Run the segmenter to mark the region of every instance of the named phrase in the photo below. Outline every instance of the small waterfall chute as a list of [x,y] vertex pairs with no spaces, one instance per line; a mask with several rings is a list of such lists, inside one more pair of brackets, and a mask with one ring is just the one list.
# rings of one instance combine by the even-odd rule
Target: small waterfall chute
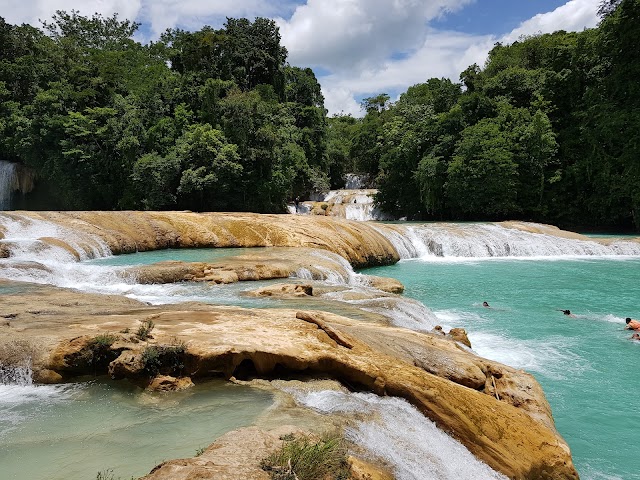
[[11,202],[14,192],[18,190],[20,186],[18,175],[17,164],[1,160],[0,161],[0,210],[7,210],[11,209]]

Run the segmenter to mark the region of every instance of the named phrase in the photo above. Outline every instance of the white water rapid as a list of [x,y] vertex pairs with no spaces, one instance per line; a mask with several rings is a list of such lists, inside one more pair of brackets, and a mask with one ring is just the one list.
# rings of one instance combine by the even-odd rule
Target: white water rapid
[[390,467],[397,480],[423,480],[428,479],[451,480],[466,480],[487,479],[506,480],[506,478],[475,458],[464,446],[442,431],[415,408],[402,399],[387,397],[379,397],[373,394],[351,393],[329,390],[307,393],[291,392],[299,403],[323,414],[341,414],[350,417],[352,421],[346,431],[346,436],[375,459],[381,460]]
[[311,214],[319,208],[328,215],[357,221],[388,220],[392,218],[375,208],[374,202],[374,196],[378,191],[374,189],[364,189],[357,188],[351,189],[330,190],[327,194],[319,196],[317,201],[302,202],[299,206],[297,213],[295,206],[288,206],[289,213],[307,214]]
[[401,224],[389,225],[381,224],[374,227],[391,242],[402,259],[421,258],[426,260],[451,259],[524,258],[536,258],[600,256],[640,256],[640,242],[619,239],[606,243],[601,243],[583,236],[561,236],[562,232],[553,228],[535,224],[517,223],[522,228],[510,227],[499,224],[427,224],[405,225]]
[[9,210],[11,207],[11,201],[14,191],[18,189],[19,185],[18,183],[17,164],[1,160],[0,161],[0,210]]

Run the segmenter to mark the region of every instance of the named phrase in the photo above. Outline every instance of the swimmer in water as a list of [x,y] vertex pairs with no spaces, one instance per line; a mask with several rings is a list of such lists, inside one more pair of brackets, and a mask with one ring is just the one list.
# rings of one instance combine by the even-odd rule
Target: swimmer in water
[[572,318],[576,318],[576,316],[575,315],[571,313],[571,311],[567,309],[567,310],[562,309],[558,311],[560,311],[566,316],[568,316]]
[[637,320],[632,319],[628,316],[625,321],[626,321],[626,325],[625,329],[640,331],[640,322]]
[[483,301],[482,306],[488,308],[490,308],[490,306],[487,301]]

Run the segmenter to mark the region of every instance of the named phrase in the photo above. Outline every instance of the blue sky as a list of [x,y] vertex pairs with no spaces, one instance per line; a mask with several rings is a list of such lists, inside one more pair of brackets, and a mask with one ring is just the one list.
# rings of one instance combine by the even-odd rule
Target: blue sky
[[510,43],[523,35],[551,32],[560,29],[572,31],[593,27],[597,24],[597,6],[600,0],[281,0],[277,1],[261,0],[0,0],[0,13],[9,23],[28,23],[39,26],[38,19],[48,19],[57,10],[78,10],[83,14],[90,15],[96,12],[107,15],[117,12],[121,18],[128,18],[143,23],[137,38],[142,41],[154,40],[167,28],[178,27],[190,30],[201,29],[204,25],[221,26],[226,17],[246,17],[252,19],[258,16],[273,18],[280,27],[282,42],[289,50],[289,62],[294,65],[313,68],[322,86],[327,108],[330,114],[342,112],[358,116],[362,114],[359,104],[361,98],[384,92],[395,98],[410,86],[433,77],[445,77],[457,81],[460,72],[473,63],[483,64],[490,49],[496,42]]
[[447,30],[456,30],[478,35],[498,35],[507,33],[523,22],[540,13],[550,12],[567,3],[567,0],[490,0],[488,1],[477,1],[469,5],[462,10],[445,16],[433,22],[435,27]]

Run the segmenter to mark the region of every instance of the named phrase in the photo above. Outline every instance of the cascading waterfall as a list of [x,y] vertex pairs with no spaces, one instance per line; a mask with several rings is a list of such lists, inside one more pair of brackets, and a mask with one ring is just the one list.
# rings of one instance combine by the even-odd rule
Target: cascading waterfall
[[99,238],[89,234],[77,232],[46,221],[15,216],[11,214],[0,214],[0,230],[3,234],[0,244],[8,254],[8,258],[0,258],[0,278],[14,281],[45,284],[95,291],[103,291],[107,293],[119,293],[109,290],[109,286],[125,283],[122,277],[117,274],[117,269],[84,264],[78,261],[112,255],[106,243]]
[[33,384],[31,362],[27,360],[18,365],[4,365],[0,363],[0,385],[6,385],[29,386]]
[[392,470],[395,477],[399,480],[421,480],[431,478],[447,480],[474,480],[480,478],[485,479],[506,480],[505,476],[496,472],[473,456],[464,446],[442,431],[415,408],[402,399],[378,396],[373,394],[351,393],[330,390],[305,393],[290,391],[298,402],[322,414],[339,414],[347,416],[352,420],[345,433],[348,438],[366,451],[374,458],[383,460]]
[[1,160],[0,161],[0,210],[7,210],[11,209],[11,202],[13,194],[19,187],[17,169],[17,164]]
[[474,259],[507,257],[512,258],[607,256],[640,256],[640,243],[630,241],[618,240],[608,244],[599,243],[586,237],[568,238],[542,232],[532,232],[524,229],[535,225],[522,223],[522,229],[512,228],[497,224],[433,224],[411,225],[379,225],[374,227],[391,242],[401,258],[446,259]]
[[313,210],[316,201],[324,205],[324,209],[328,215],[359,221],[384,220],[389,220],[392,218],[375,208],[373,196],[378,192],[374,189],[364,189],[356,188],[352,189],[331,190],[325,195],[321,195],[315,200],[311,202],[304,202],[299,205],[297,212],[295,206],[290,205],[288,208],[289,213],[310,214]]

